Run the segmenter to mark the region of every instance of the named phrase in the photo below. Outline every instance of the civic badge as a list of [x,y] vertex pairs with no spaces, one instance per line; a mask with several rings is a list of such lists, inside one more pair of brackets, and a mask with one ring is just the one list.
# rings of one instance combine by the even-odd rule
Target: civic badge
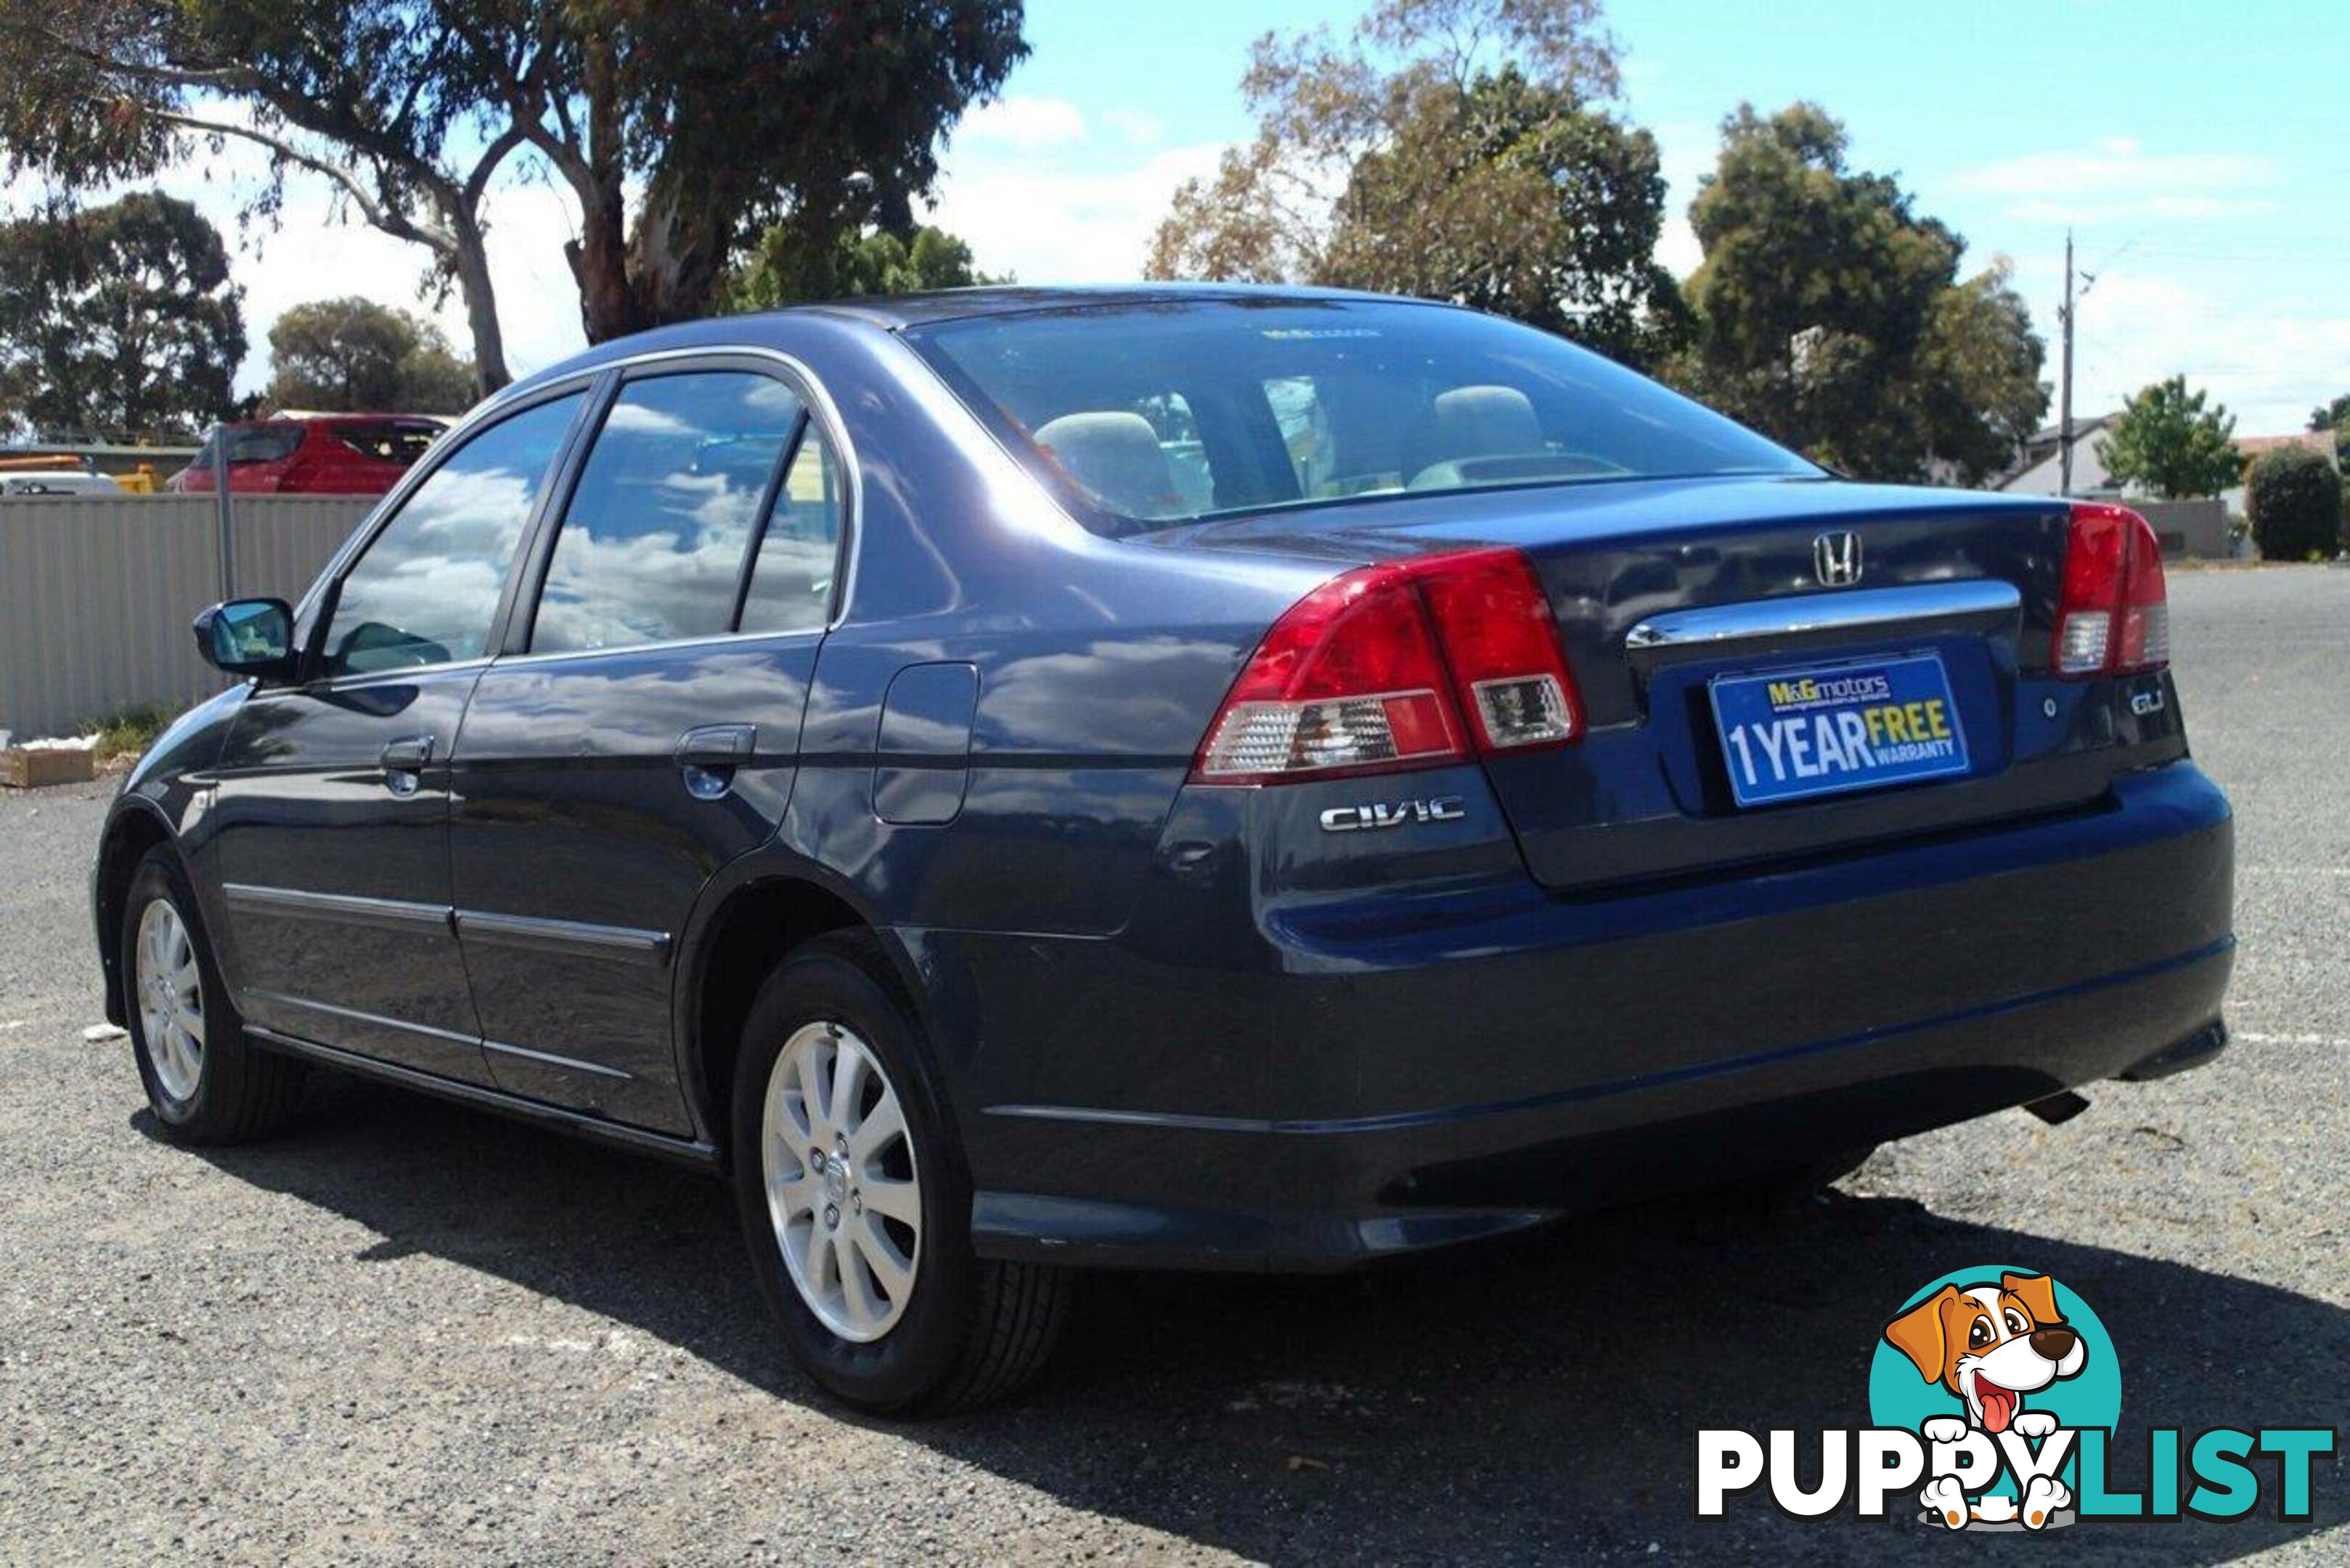
[[1860,580],[1863,569],[1860,535],[1849,530],[1817,535],[1814,542],[1814,566],[1818,580],[1823,586],[1832,587],[1851,586]]

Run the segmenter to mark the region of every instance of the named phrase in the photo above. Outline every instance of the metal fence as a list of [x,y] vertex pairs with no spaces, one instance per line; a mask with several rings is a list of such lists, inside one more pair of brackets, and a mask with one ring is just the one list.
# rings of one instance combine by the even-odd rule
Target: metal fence
[[2178,501],[2134,501],[2129,504],[2145,515],[2154,529],[2165,556],[2221,560],[2234,555],[2225,503],[2218,498]]
[[[16,497],[0,500],[0,727],[22,736],[73,732],[123,707],[149,702],[174,711],[221,688],[223,680],[200,659],[188,627],[195,612],[222,597],[221,545],[215,499],[208,495]],[[377,503],[374,497],[286,497],[237,496],[232,523],[235,592],[297,598],[338,545]]]

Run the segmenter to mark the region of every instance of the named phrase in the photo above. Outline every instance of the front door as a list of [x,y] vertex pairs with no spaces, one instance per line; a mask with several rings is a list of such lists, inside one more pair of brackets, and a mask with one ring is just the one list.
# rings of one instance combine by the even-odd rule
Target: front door
[[307,680],[296,685],[255,690],[238,714],[224,748],[213,805],[217,854],[234,940],[239,1005],[250,1023],[452,1078],[486,1083],[474,1011],[453,927],[448,859],[449,757],[499,619],[516,549],[583,399],[577,391],[536,404],[465,438],[405,497],[315,608]]
[[829,610],[839,521],[832,450],[792,383],[761,362],[736,360],[639,369],[620,382],[552,535],[535,605],[518,604],[509,648],[483,675],[452,754],[452,862],[458,929],[494,1079],[507,1091],[640,1127],[681,1134],[691,1127],[673,1052],[674,943],[716,869],[768,838],[782,817],[795,772],[800,719]]

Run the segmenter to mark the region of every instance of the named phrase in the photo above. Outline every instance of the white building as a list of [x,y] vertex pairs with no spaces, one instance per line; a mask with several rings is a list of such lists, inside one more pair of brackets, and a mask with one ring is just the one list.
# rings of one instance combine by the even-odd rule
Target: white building
[[[2124,491],[2107,473],[2096,451],[2117,413],[2074,419],[2071,495],[2085,498],[2118,499]],[[2065,493],[2061,483],[2061,452],[2058,428],[2051,425],[2037,431],[2025,442],[2018,468],[1995,484],[1995,488],[2015,493],[2054,496]]]

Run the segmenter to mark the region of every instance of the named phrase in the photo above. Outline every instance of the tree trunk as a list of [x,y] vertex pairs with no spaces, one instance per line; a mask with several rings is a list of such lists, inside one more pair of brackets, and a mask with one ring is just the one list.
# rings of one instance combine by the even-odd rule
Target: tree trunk
[[450,261],[466,311],[472,338],[477,393],[484,398],[511,383],[486,252],[485,238],[477,218],[468,212],[451,214],[454,244]]
[[639,330],[647,325],[629,275],[624,197],[616,178],[608,183],[599,179],[592,199],[584,200],[581,238],[566,244],[566,254],[579,290],[582,327],[588,342],[597,344]]
[[564,247],[578,287],[584,336],[591,345],[628,335],[650,326],[629,277],[619,105],[610,37],[598,34],[587,42],[581,53],[586,109],[586,151],[568,170],[582,209],[582,235]]
[[629,251],[632,288],[648,326],[690,321],[711,315],[726,261],[727,237],[708,202],[679,192],[658,172],[649,185]]

